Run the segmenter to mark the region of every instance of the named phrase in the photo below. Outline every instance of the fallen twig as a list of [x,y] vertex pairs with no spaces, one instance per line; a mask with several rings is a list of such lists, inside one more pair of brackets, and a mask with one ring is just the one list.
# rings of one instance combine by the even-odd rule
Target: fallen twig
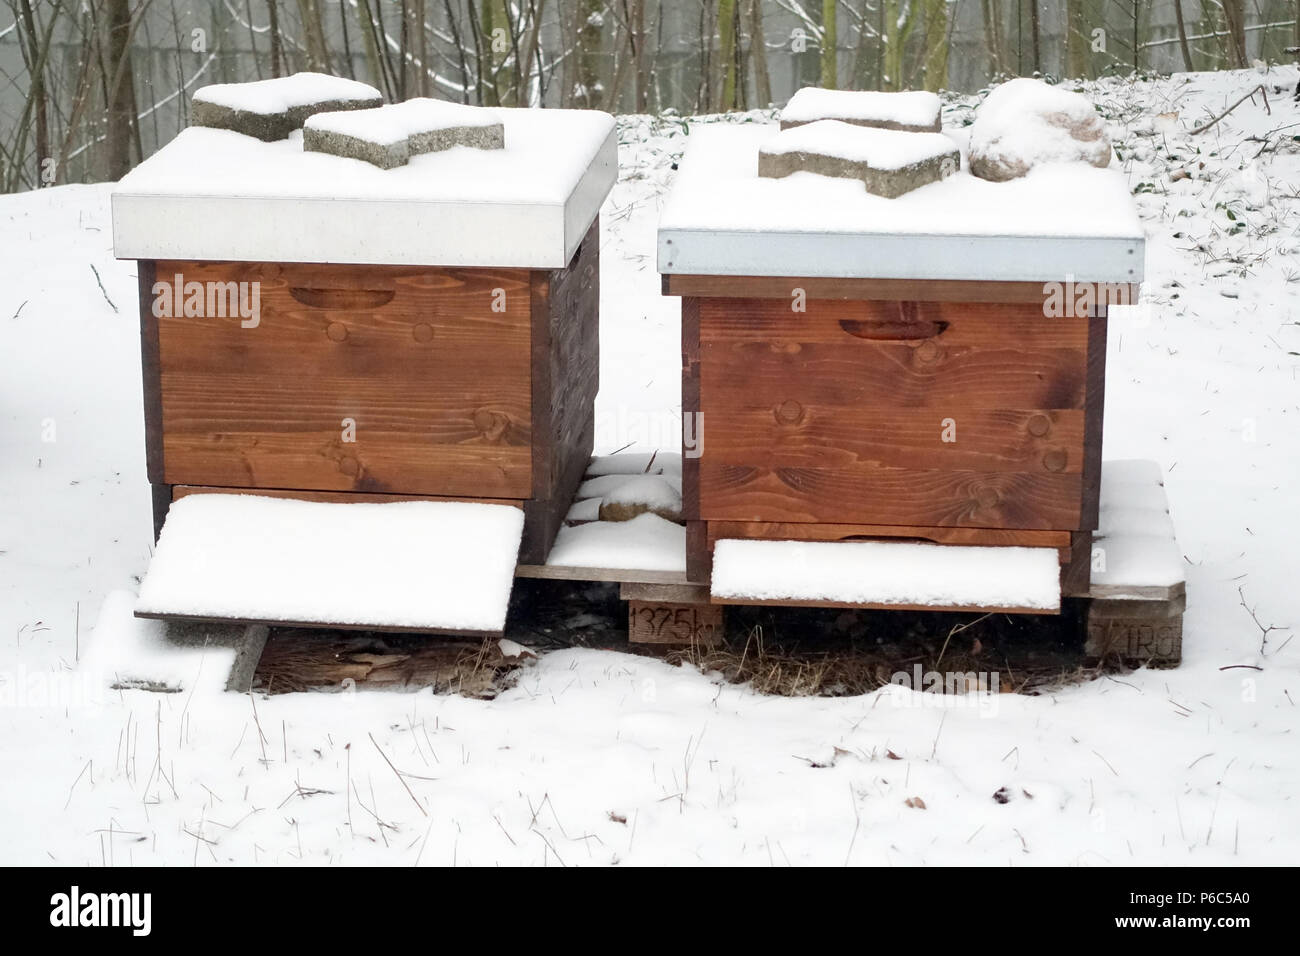
[[1248,92],[1222,112],[1204,124],[1191,130],[1189,135],[1197,135],[1206,131],[1214,126],[1245,101],[1252,98],[1258,91],[1263,97],[1266,112],[1271,116],[1271,109],[1268,103],[1267,94],[1264,86],[1260,84]]

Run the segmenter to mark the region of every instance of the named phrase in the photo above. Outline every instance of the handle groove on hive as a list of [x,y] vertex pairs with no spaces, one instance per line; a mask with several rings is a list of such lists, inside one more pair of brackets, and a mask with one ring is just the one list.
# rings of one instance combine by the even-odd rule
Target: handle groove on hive
[[379,308],[389,303],[395,296],[395,290],[334,289],[301,287],[290,287],[290,293],[295,300],[302,304],[315,308],[343,310],[362,310]]
[[847,333],[861,339],[888,341],[912,341],[930,339],[940,336],[950,326],[946,320],[927,320],[919,318],[917,302],[899,302],[897,317],[858,319],[843,319],[839,321],[840,328]]

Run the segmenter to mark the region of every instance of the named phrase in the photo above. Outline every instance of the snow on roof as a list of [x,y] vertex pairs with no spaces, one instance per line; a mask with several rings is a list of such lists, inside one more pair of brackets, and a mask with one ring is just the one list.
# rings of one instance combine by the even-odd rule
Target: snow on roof
[[[1099,169],[1080,162],[1037,168],[1024,178],[998,184],[975,178],[964,168],[948,178],[891,199],[866,193],[858,182],[800,173],[776,180],[757,176],[757,152],[777,131],[772,124],[695,125],[659,224],[659,271],[666,273],[1051,281],[1072,275],[1081,281],[1136,282],[1142,278],[1143,232],[1124,174],[1117,168]],[[962,131],[947,133],[964,148]]]
[[761,144],[760,152],[767,154],[806,152],[836,157],[853,162],[862,162],[880,170],[898,170],[955,152],[957,148],[953,140],[941,133],[908,132],[857,126],[829,118],[780,131]]
[[798,90],[791,98],[780,114],[783,124],[808,123],[824,119],[838,119],[868,123],[887,123],[902,126],[938,128],[941,105],[939,97],[932,92],[916,91],[892,92],[834,90],[810,87]]
[[119,258],[168,258],[560,268],[566,265],[617,177],[617,150],[613,116],[598,111],[493,109],[505,127],[505,148],[488,150],[460,147],[412,157],[408,164],[386,171],[363,161],[303,150],[301,132],[271,143],[222,129],[190,128],[123,178],[113,191],[114,253]]
[[205,102],[231,109],[260,114],[274,114],[317,102],[335,100],[368,100],[382,97],[377,89],[358,81],[319,73],[303,72],[287,76],[242,83],[216,84],[203,87],[196,91],[192,98],[194,102]]

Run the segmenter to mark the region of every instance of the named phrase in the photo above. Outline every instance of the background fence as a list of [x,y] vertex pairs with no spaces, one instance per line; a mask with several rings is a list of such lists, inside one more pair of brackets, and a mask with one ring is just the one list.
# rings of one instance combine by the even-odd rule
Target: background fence
[[15,191],[49,184],[117,178],[188,124],[189,93],[208,83],[251,80],[308,69],[354,77],[378,86],[393,101],[421,94],[482,105],[598,108],[615,112],[706,112],[780,104],[806,84],[861,89],[979,89],[1000,76],[1043,74],[1056,77],[1231,68],[1291,58],[1300,41],[1296,0],[701,0],[0,0],[0,145],[0,191]]

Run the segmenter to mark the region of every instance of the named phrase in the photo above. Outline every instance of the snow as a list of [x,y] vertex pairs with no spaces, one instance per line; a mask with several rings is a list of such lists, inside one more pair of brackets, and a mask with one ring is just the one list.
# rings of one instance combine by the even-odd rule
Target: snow
[[643,505],[652,510],[680,512],[682,505],[681,490],[663,475],[640,475],[632,477],[618,485],[603,496],[602,502],[606,504]]
[[428,98],[416,98],[402,102],[369,109],[331,112],[315,114],[306,121],[303,128],[325,131],[386,145],[404,141],[413,135],[436,130],[464,127],[485,127],[501,123],[501,119],[492,110]]
[[350,79],[312,72],[301,72],[288,76],[241,83],[218,84],[201,87],[193,94],[193,100],[210,103],[230,109],[265,115],[278,113],[324,101],[370,100],[381,97],[381,93],[369,85]]
[[713,597],[737,600],[828,602],[847,605],[905,605],[972,608],[1016,608],[1054,611],[1060,608],[1060,571],[1058,551],[1048,548],[947,546],[909,542],[850,541],[821,542],[721,539],[715,545],[711,587]]
[[[1135,282],[1143,275],[1143,232],[1125,176],[1119,168],[1100,169],[1083,164],[1048,165],[1034,170],[1021,179],[997,183],[976,178],[964,167],[955,174],[891,200],[864,192],[860,183],[804,173],[773,180],[757,175],[757,154],[777,133],[775,125],[755,124],[695,126],[659,225],[659,270],[666,273],[1062,281],[1068,274],[1087,281]],[[948,134],[897,134],[902,136],[937,137]],[[965,137],[953,135],[960,148]],[[802,126],[781,135],[799,134]]]
[[401,502],[381,504],[335,504],[245,495],[195,494],[173,502],[140,592],[136,612],[208,619],[308,622],[463,631],[499,631],[503,629],[523,527],[523,510],[511,506],[452,502]]
[[598,111],[499,109],[492,111],[504,123],[505,148],[489,150],[461,147],[413,156],[406,165],[386,170],[361,161],[303,149],[301,131],[282,141],[266,142],[225,129],[189,128],[122,179],[113,192],[114,251],[119,258],[333,262],[558,268],[566,265],[617,177],[613,117]]
[[821,120],[781,131],[762,143],[760,153],[777,155],[798,152],[814,153],[867,164],[880,170],[899,170],[956,152],[954,141],[941,133],[906,132],[857,126],[835,120]]
[[680,477],[682,470],[682,457],[680,453],[659,450],[651,452],[626,452],[594,457],[587,470],[587,475],[593,477],[609,475],[674,474]]
[[545,563],[550,566],[685,572],[685,527],[648,512],[627,521],[619,522],[598,521],[561,528]]
[[970,132],[969,148],[983,155],[988,161],[1033,167],[1039,164],[1078,162],[1083,159],[1095,166],[1105,167],[1112,159],[1111,144],[1103,138],[1085,144],[1072,136],[1066,128],[1048,120],[1049,116],[1062,118],[1072,125],[1081,127],[1097,121],[1095,109],[1086,97],[1064,88],[1047,84],[1041,80],[1022,77],[1010,80],[996,87],[980,106]]
[[[1175,536],[1175,526],[1169,513],[1163,478],[1158,464],[1148,459],[1103,462],[1099,508],[1099,526],[1093,540],[1094,560],[1091,578],[1093,586],[1104,589],[1107,597],[1121,598],[1126,593],[1137,595],[1141,588],[1172,588],[1185,582],[1184,560]],[[1096,560],[1099,551],[1103,561]]]
[[780,112],[781,121],[788,123],[810,123],[820,120],[832,119],[894,124],[918,127],[934,127],[939,123],[941,102],[937,94],[923,91],[886,92],[870,91],[845,91],[809,87],[798,90]]
[[122,589],[107,594],[88,644],[86,654],[79,663],[78,673],[91,676],[99,686],[113,687],[152,686],[166,687],[171,692],[193,692],[218,693],[225,690],[226,682],[235,659],[235,650],[229,647],[182,646],[166,640],[166,622],[134,618],[133,611],[137,597],[133,592]]
[[[489,701],[429,693],[288,694],[255,700],[265,751],[248,697],[207,690],[211,656],[192,695],[105,690],[112,677],[87,688],[76,665],[94,652],[98,621],[148,628],[114,590],[136,591],[151,554],[150,501],[143,451],[135,264],[112,259],[108,186],[65,186],[0,198],[0,489],[0,757],[22,785],[0,787],[2,857],[7,864],[559,865],[571,864],[1123,866],[1293,865],[1300,851],[1296,793],[1300,791],[1300,639],[1300,590],[1295,587],[1295,540],[1300,531],[1296,411],[1300,254],[1292,195],[1300,175],[1300,154],[1285,136],[1247,142],[1294,121],[1295,68],[1088,84],[1086,94],[1102,107],[1149,240],[1142,307],[1111,310],[1104,454],[1159,461],[1181,548],[1188,596],[1182,666],[1087,682],[1040,695],[931,695],[899,686],[844,698],[772,698],[709,674],[636,655],[572,648],[527,663],[516,686]],[[618,125],[621,177],[602,213],[601,391],[597,401],[597,452],[680,450],[680,301],[660,295],[653,255],[657,218],[686,142],[722,120],[625,118]],[[1264,81],[1274,115],[1249,100],[1204,135],[1186,133]],[[944,110],[949,129],[972,116],[976,98],[956,98]],[[370,740],[372,734],[429,812],[425,818]],[[350,782],[389,829],[346,800]],[[1265,648],[1242,598],[1265,625],[1277,625]],[[1003,786],[1016,796],[1003,806],[989,796]],[[308,799],[295,796],[299,785],[328,791]]]

